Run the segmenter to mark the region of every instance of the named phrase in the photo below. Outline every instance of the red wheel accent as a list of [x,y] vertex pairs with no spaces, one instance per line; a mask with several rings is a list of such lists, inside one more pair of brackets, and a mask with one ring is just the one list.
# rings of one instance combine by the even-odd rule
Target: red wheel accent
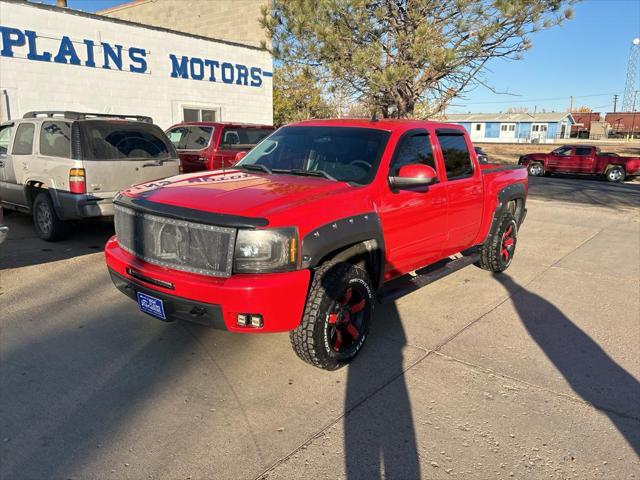
[[513,236],[513,225],[510,225],[508,229],[503,233],[501,241],[501,248],[500,253],[505,262],[508,262],[512,254],[511,252],[515,243],[515,240]]
[[345,329],[349,334],[354,341],[358,339],[360,335],[360,333],[356,327],[351,323],[348,323],[345,328]]
[[350,308],[351,313],[355,313],[359,312],[364,309],[366,305],[366,301],[364,299],[359,302],[351,306],[351,310]]
[[343,296],[334,303],[333,309],[329,314],[327,319],[331,349],[336,352],[351,348],[361,338],[364,318],[367,301],[362,292],[357,288],[349,287],[345,291]]

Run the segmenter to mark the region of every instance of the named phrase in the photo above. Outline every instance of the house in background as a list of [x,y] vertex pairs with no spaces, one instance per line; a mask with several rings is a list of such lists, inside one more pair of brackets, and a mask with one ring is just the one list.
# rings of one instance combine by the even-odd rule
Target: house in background
[[551,143],[569,138],[571,130],[571,126],[575,124],[575,120],[569,112],[552,112],[550,113],[487,113],[465,114],[444,114],[444,120],[451,123],[455,123],[464,126],[469,133],[472,141],[477,142],[531,143]]

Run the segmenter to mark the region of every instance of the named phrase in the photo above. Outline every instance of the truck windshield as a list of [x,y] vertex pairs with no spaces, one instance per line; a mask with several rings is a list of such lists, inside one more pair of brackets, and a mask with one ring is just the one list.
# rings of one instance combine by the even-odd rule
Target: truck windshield
[[352,127],[296,126],[281,128],[259,144],[240,161],[237,166],[250,165],[262,165],[268,172],[297,174],[309,172],[320,172],[339,181],[367,184],[371,182],[389,137],[389,132],[375,129]]

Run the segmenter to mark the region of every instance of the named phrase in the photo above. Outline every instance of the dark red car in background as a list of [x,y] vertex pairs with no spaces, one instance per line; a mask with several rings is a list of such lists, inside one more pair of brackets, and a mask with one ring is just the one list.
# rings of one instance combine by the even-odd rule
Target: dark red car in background
[[601,152],[600,148],[590,145],[564,145],[548,153],[532,153],[520,157],[519,164],[527,167],[530,176],[541,176],[551,173],[560,173],[590,175],[604,175],[607,180],[613,182],[622,182],[627,178],[640,175],[640,157],[624,157],[614,153]]
[[273,126],[232,123],[208,122],[183,122],[169,128],[166,133],[178,152],[182,172],[186,173],[218,169],[232,166],[236,161],[237,153],[251,150],[255,145],[275,130]]

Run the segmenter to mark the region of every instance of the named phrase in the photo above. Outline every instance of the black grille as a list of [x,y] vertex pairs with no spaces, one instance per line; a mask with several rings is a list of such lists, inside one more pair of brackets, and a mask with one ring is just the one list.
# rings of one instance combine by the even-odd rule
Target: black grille
[[141,212],[115,204],[115,226],[118,243],[123,249],[149,263],[171,268],[205,275],[227,277],[232,274],[234,244],[235,244],[236,229],[184,221]]

